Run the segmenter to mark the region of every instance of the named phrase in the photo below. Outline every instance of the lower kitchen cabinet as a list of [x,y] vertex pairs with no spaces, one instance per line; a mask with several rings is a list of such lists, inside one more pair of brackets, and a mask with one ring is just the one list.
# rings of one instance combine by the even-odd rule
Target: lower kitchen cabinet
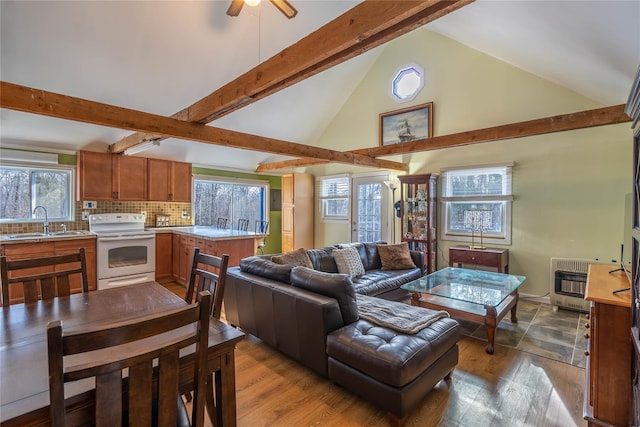
[[[87,271],[88,284],[89,290],[97,290],[96,262],[96,239],[71,239],[67,240],[6,244],[1,246],[1,252],[9,260],[25,259],[69,254],[78,252],[80,248],[84,248],[85,252]],[[23,294],[21,286],[13,286],[10,291],[10,300],[12,304],[23,302]],[[72,293],[81,293],[82,289],[79,277],[74,275],[71,279],[70,287]],[[34,274],[45,273],[54,271],[52,267],[41,267],[29,272],[25,270],[25,274]],[[55,268],[65,268],[59,266]]]
[[156,257],[155,276],[156,280],[171,278],[173,270],[172,257],[173,252],[172,237],[172,233],[156,233]]

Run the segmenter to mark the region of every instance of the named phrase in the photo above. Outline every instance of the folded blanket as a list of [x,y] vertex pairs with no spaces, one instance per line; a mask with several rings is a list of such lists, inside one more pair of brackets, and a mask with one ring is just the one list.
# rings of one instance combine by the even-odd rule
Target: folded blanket
[[400,310],[398,303],[390,303],[384,299],[365,296],[357,294],[358,311],[359,317],[375,324],[395,330],[399,332],[410,334],[415,334],[440,319],[445,317],[449,317],[449,313],[445,311],[436,311],[404,304],[400,304]]

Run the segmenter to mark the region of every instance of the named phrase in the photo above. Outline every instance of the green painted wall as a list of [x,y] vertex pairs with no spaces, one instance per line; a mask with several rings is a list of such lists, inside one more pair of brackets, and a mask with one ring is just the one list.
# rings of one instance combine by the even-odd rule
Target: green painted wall
[[[623,234],[624,196],[631,191],[631,148],[632,134],[629,123],[596,128],[386,157],[390,160],[406,162],[410,167],[410,174],[437,172],[443,167],[514,161],[513,180],[512,245],[507,247],[510,251],[510,272],[527,276],[522,293],[544,295],[549,291],[549,258],[553,256],[586,258],[617,259]],[[370,147],[378,145],[378,118],[380,113],[434,101],[434,135],[442,135],[602,107],[603,105],[425,29],[419,29],[388,44],[318,141],[318,145],[339,150]],[[425,87],[412,102],[396,104],[388,94],[388,85],[398,67],[412,62],[422,65],[426,75]],[[316,246],[342,242],[349,233],[349,224],[325,224],[316,222]],[[333,164],[306,168],[316,176],[348,172],[361,173],[364,169]],[[448,265],[448,247],[457,242],[439,241],[438,267]]]

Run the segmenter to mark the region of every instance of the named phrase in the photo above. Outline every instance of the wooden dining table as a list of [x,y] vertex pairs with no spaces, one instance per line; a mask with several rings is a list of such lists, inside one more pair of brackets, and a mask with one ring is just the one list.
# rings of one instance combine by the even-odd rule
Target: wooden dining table
[[[46,330],[47,322],[61,319],[64,331],[101,326],[162,312],[185,305],[185,301],[156,282],[147,283],[89,292],[27,304],[16,304],[1,309],[0,324],[0,426],[49,425],[49,392]],[[216,397],[218,423],[225,427],[236,426],[235,353],[235,347],[244,337],[244,333],[212,317],[210,324],[207,370],[211,372],[219,371],[222,393]],[[68,418],[74,425],[92,421],[95,394],[92,379],[67,384],[65,391]],[[187,352],[181,353],[180,389],[183,393],[192,390],[193,370],[193,358]]]

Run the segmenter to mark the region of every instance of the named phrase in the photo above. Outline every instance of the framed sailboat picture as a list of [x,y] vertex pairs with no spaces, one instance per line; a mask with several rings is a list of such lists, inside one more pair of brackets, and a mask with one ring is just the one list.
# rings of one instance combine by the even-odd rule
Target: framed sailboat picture
[[379,145],[382,146],[408,142],[432,137],[433,121],[433,102],[428,103],[380,114],[379,125]]

